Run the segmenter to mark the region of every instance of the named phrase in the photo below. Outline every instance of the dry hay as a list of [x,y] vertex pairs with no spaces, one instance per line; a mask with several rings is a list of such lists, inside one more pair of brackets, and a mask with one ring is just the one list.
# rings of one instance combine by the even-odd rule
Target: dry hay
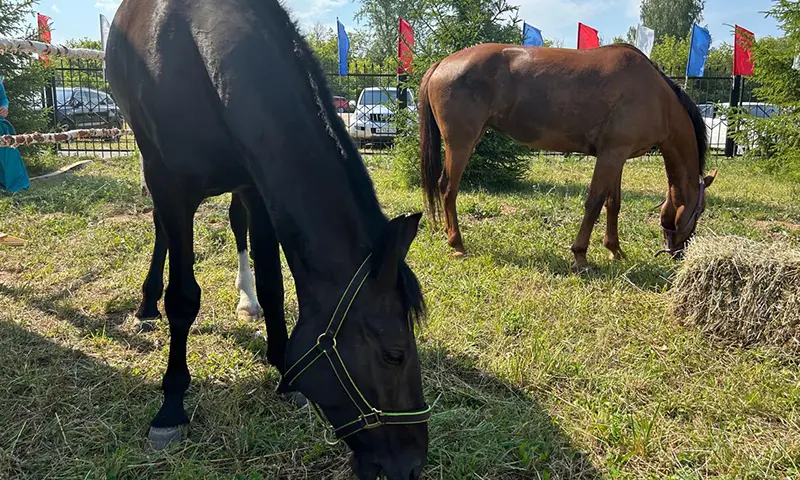
[[687,250],[684,261],[679,270],[671,292],[675,315],[686,325],[694,326],[704,333],[731,345],[741,346],[764,345],[772,346],[791,356],[800,356],[800,250],[783,243],[761,243],[735,236],[712,236],[695,239]]

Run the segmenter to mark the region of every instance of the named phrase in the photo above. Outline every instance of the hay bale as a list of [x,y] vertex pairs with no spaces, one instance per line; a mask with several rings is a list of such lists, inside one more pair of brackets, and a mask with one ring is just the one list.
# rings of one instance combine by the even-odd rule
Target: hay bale
[[728,344],[739,346],[766,345],[777,347],[783,353],[793,356],[800,356],[800,250],[783,243],[759,243],[741,237],[725,236],[698,237],[689,247],[671,291],[673,310],[684,325],[693,326],[705,333]]

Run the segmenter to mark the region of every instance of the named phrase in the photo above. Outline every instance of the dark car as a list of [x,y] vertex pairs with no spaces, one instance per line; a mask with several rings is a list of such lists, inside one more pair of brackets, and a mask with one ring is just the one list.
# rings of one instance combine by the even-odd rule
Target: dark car
[[55,87],[55,120],[57,127],[62,130],[69,130],[79,128],[123,128],[123,116],[110,95],[102,91],[88,88],[78,87],[71,88],[67,87]]

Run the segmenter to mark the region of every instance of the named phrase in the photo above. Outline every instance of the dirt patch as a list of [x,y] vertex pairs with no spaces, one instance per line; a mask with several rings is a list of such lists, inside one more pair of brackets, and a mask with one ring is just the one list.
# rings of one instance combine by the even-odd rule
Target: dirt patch
[[515,206],[509,205],[501,205],[500,210],[503,215],[512,215],[518,212],[519,208]]

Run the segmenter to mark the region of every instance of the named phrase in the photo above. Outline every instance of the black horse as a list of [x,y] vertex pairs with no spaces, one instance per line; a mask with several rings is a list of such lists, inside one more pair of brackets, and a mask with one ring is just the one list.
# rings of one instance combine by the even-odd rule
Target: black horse
[[[230,226],[234,236],[238,254],[238,270],[235,283],[240,298],[236,308],[237,315],[241,318],[251,320],[259,318],[262,312],[258,299],[248,257],[247,238],[248,224],[251,220],[239,194],[234,191],[229,208],[229,216]],[[163,294],[163,273],[168,249],[167,240],[154,212],[155,234],[155,239],[153,252],[149,269],[142,287],[142,300],[135,314],[136,318],[140,320],[143,330],[151,330],[155,320],[162,318],[157,305]]]
[[[170,268],[164,303],[171,334],[168,366],[161,385],[165,396],[148,434],[158,448],[185,437],[189,425],[182,401],[191,381],[186,361],[187,336],[200,307],[201,290],[193,275],[193,215],[204,197],[237,191],[251,216],[250,232],[258,298],[264,311],[268,338],[267,360],[282,373],[281,393],[295,388],[324,413],[338,437],[354,450],[354,471],[360,479],[373,479],[382,473],[391,479],[419,478],[427,454],[429,409],[424,400],[413,324],[425,311],[418,281],[404,261],[422,214],[397,217],[389,223],[381,210],[365,167],[334,108],[324,75],[304,39],[277,0],[124,0],[119,8],[107,44],[107,74],[114,93],[133,130],[144,159],[144,175],[154,203],[154,214],[168,246]],[[279,239],[293,274],[299,305],[299,320],[288,340],[283,308],[284,292],[280,268]]]

